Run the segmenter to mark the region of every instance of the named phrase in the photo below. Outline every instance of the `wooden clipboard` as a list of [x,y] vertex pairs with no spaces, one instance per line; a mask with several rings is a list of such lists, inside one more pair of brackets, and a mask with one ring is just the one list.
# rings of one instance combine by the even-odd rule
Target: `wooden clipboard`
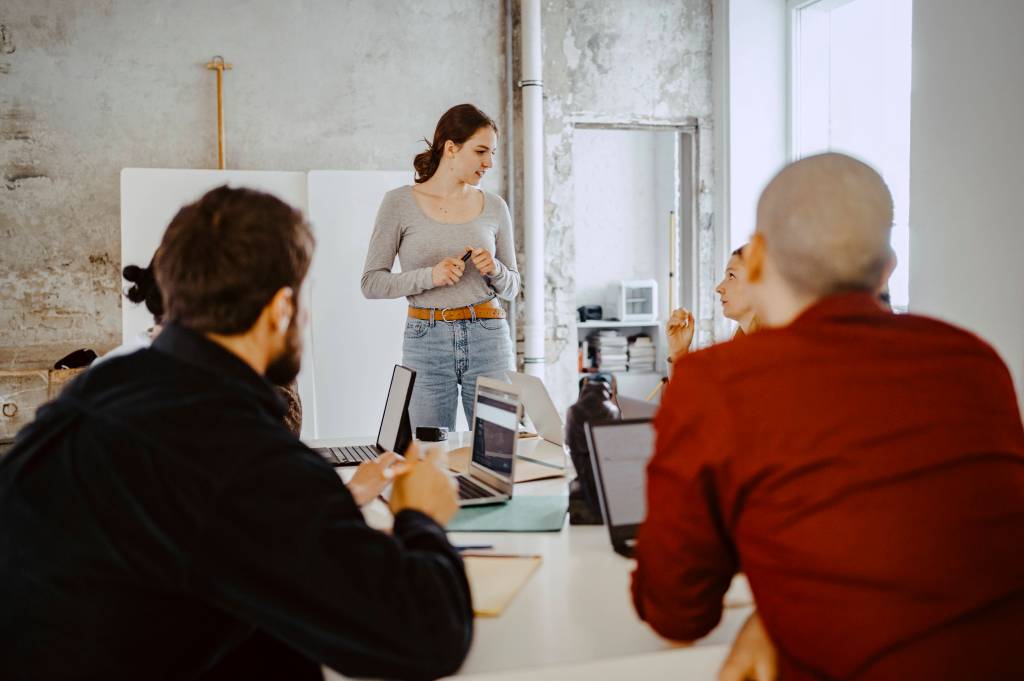
[[496,617],[501,615],[537,568],[541,562],[540,555],[508,556],[494,556],[476,554],[464,556],[464,563],[471,590],[474,614],[479,617]]
[[[565,477],[565,470],[518,458],[515,463],[514,483],[519,483],[552,478]],[[448,451],[449,467],[452,471],[464,474],[468,472],[471,447],[467,446]]]

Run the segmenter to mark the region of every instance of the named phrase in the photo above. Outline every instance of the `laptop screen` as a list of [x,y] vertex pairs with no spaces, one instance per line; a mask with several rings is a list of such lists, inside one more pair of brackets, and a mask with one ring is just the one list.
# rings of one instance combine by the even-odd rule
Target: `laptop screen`
[[505,478],[511,478],[515,441],[518,429],[518,399],[516,395],[497,390],[478,384],[475,405],[475,420],[473,430],[474,436],[471,461]]
[[592,445],[592,455],[596,460],[602,497],[610,525],[617,526],[640,524],[644,519],[646,512],[645,481],[647,464],[653,452],[654,444],[654,429],[649,419],[604,423],[591,425]]
[[377,440],[377,444],[385,451],[395,451],[405,409],[408,403],[408,395],[411,385],[412,372],[404,366],[395,365],[382,418]]

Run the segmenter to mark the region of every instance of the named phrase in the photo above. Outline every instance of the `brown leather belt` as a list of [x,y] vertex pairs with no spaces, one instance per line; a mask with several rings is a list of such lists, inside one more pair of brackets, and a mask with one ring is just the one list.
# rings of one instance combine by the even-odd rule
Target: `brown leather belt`
[[506,317],[505,311],[495,298],[476,305],[454,308],[421,308],[410,306],[407,313],[410,318],[422,320],[430,320],[432,311],[435,321],[444,321],[449,322],[461,320],[467,320],[472,318],[471,309],[475,312],[475,318],[496,319],[502,319]]

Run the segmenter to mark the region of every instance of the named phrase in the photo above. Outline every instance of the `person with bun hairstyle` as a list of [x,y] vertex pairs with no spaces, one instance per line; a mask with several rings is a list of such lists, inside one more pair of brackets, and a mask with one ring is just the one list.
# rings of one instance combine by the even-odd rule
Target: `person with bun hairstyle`
[[147,310],[153,315],[154,325],[94,361],[91,367],[116,357],[130,354],[138,350],[150,347],[152,340],[160,333],[164,309],[160,290],[155,280],[152,260],[148,267],[143,268],[136,265],[129,265],[123,268],[122,275],[124,279],[132,284],[124,293],[125,297],[134,304],[145,303]]
[[[477,378],[514,368],[514,352],[505,312],[497,299],[512,300],[520,289],[510,213],[504,199],[477,187],[493,165],[499,126],[473,104],[461,104],[448,110],[439,120],[428,149],[414,157],[415,183],[388,192],[382,201],[371,238],[361,282],[363,295],[369,299],[407,298],[410,303],[404,335],[402,363],[418,372],[409,408],[412,426],[444,426],[453,431],[460,392],[467,423],[471,418]],[[391,272],[397,255],[402,271]]]
[[[147,309],[153,316],[155,325],[93,361],[92,367],[116,357],[127,355],[149,347],[162,329],[164,306],[162,295],[154,274],[154,263],[157,257],[155,253],[153,259],[145,269],[136,265],[127,265],[122,272],[123,278],[132,284],[125,292],[125,296],[134,304],[145,303]],[[299,436],[302,428],[302,404],[296,379],[292,379],[284,385],[273,385],[279,397],[284,401],[286,408],[283,418],[285,425],[294,435]]]

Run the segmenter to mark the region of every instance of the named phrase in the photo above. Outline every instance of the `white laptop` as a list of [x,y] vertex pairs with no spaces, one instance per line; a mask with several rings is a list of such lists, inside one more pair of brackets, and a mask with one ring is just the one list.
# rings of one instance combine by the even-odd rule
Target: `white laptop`
[[506,370],[505,374],[511,384],[518,389],[524,406],[525,411],[538,435],[545,440],[560,447],[564,445],[564,427],[563,422],[543,382],[536,376]]
[[519,391],[513,386],[501,380],[479,377],[477,381],[472,427],[472,450],[467,473],[455,475],[459,491],[459,502],[461,506],[470,506],[506,502],[512,498],[515,460],[518,440],[518,426],[521,414]]
[[[538,437],[528,437],[519,444],[517,455],[520,459],[551,468],[554,474],[564,474],[566,467],[566,453],[564,445],[564,427],[562,419],[549,394],[542,380],[535,376],[508,371],[504,375],[511,384],[519,389],[525,413]],[[528,479],[539,479],[535,476]]]

